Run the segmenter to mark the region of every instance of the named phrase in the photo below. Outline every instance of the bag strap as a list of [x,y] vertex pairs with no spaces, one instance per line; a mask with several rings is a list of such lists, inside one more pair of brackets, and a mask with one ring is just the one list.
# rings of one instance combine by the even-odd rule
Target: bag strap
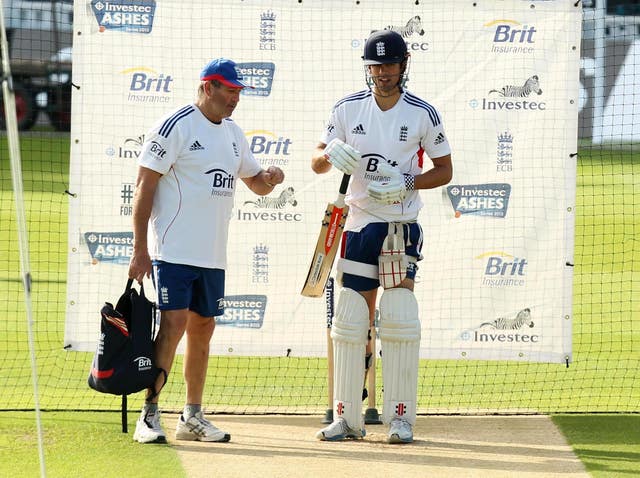
[[[130,278],[129,278],[126,285],[125,289],[125,293],[126,293],[133,289],[133,283],[134,279]],[[140,287],[140,291],[139,293],[140,297],[145,298],[144,289],[143,283],[138,283]]]

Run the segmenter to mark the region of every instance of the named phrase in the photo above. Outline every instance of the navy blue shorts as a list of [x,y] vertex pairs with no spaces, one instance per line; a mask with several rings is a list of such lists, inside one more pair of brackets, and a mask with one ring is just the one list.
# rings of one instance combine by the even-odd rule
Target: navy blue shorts
[[[370,223],[358,232],[348,231],[343,234],[342,252],[341,257],[354,261],[377,266],[383,243],[388,233],[388,223]],[[422,259],[421,251],[423,244],[423,234],[421,226],[417,223],[402,224],[405,243],[405,254],[415,257],[417,261]],[[375,289],[380,286],[379,280],[347,273],[343,273],[342,281],[344,287],[359,291],[365,291]],[[406,277],[414,281],[418,267],[415,262],[409,262]]]
[[169,263],[162,261],[153,261],[153,280],[158,296],[159,310],[172,310],[189,309],[204,317],[214,317],[222,315],[224,311],[225,271],[221,269],[204,268],[195,266]]

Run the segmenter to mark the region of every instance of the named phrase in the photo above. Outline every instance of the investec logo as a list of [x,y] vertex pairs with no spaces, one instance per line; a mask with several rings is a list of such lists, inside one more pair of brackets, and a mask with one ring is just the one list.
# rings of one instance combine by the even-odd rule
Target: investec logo
[[520,54],[533,54],[535,51],[535,40],[537,32],[535,26],[521,23],[515,20],[499,19],[485,24],[484,27],[488,29],[492,35],[491,52],[501,54],[511,54],[515,55]]
[[501,85],[491,89],[487,92],[487,96],[479,100],[475,98],[469,101],[469,105],[472,109],[476,109],[512,112],[546,110],[546,102],[538,100],[534,101],[527,98],[533,95],[541,96],[543,92],[541,85],[541,79],[536,73],[526,78],[522,84],[513,84]]
[[502,251],[494,251],[481,254],[474,258],[482,264],[483,272],[481,283],[482,287],[499,288],[523,288],[526,284],[526,279],[528,262],[526,258],[514,256]]
[[[405,40],[408,51],[420,53],[418,52],[428,52],[430,44],[424,39],[425,33],[420,16],[413,16],[405,22],[399,22],[395,24],[384,26],[383,30],[391,30],[400,34]],[[367,39],[362,40],[358,39],[351,39],[351,45],[353,49],[362,49]]]
[[105,153],[109,158],[130,159],[136,160],[141,155],[141,148],[144,142],[144,134],[137,137],[126,138],[122,144],[115,146],[111,145],[106,148]]
[[127,99],[129,102],[144,103],[168,103],[172,95],[172,83],[174,80],[170,74],[160,73],[153,69],[146,67],[134,67],[120,72],[127,80],[128,90]]
[[108,29],[126,32],[141,33],[148,34],[152,30],[156,4],[155,0],[92,0],[91,7],[99,26],[99,30],[103,32]]
[[271,131],[263,130],[253,130],[245,133],[250,146],[250,150],[263,167],[272,165],[279,166],[286,166],[289,162],[289,157],[291,153],[290,148],[292,144],[291,139],[286,137],[277,135]]

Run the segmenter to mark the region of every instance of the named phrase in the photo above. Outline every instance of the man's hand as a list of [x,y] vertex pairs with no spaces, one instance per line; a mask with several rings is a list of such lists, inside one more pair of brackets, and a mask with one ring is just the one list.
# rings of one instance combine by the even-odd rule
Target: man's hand
[[[405,198],[408,190],[407,183],[413,183],[413,176],[401,174],[398,170],[394,168],[387,163],[381,163],[377,172],[383,175],[389,177],[389,181],[379,182],[372,182],[367,186],[367,195],[379,203],[387,205],[402,202]],[[414,189],[410,187],[409,189]]]
[[360,152],[337,138],[335,138],[325,147],[324,152],[326,157],[329,162],[344,174],[350,175],[354,172],[358,165],[361,157]]
[[144,251],[138,252],[134,252],[130,261],[128,274],[128,278],[135,279],[138,283],[142,283],[145,277],[150,277],[152,269],[152,263],[148,253],[145,249]]

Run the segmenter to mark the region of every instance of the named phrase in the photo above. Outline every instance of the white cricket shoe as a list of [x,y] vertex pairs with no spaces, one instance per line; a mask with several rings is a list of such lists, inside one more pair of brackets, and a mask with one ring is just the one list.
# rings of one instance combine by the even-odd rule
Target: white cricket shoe
[[343,417],[339,417],[326,427],[316,433],[316,438],[325,441],[337,441],[347,439],[362,439],[366,434],[364,427],[358,430],[349,427],[346,421]]
[[396,444],[399,443],[409,443],[413,442],[412,425],[404,419],[398,418],[394,418],[390,424],[388,436],[388,443]]
[[160,424],[160,411],[158,410],[154,412],[147,412],[143,409],[136,423],[136,428],[133,436],[133,440],[142,443],[167,443],[166,435]]
[[181,414],[176,427],[176,440],[184,440],[210,442],[226,442],[230,441],[230,434],[220,430],[204,418],[202,410],[185,421],[183,415]]

